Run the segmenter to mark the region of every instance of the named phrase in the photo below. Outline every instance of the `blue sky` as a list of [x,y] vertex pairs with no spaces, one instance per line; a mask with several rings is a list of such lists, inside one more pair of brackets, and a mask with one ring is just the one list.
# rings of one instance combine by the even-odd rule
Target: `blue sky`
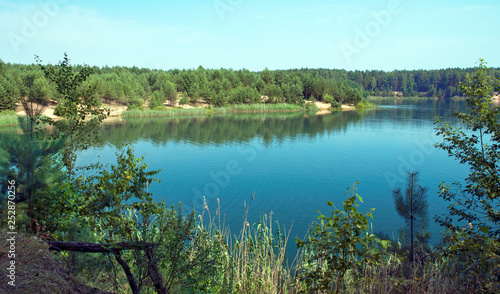
[[24,1],[0,0],[0,60],[13,63],[32,63],[35,53],[45,62],[57,63],[66,51],[73,62],[101,66],[133,66],[162,69],[181,68],[196,68],[200,65],[206,68],[245,68],[256,71],[264,69],[315,68],[337,68],[351,70],[378,69],[382,70],[405,69],[430,69],[474,66],[479,58],[484,58],[490,67],[500,67],[500,21],[500,1],[462,1],[458,0],[428,1],[395,0],[311,1],[214,0],[154,1],[50,0]]

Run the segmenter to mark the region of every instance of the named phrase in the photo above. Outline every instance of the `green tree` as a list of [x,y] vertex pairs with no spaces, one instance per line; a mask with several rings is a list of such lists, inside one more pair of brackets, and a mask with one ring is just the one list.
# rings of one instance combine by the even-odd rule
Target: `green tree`
[[[454,205],[448,206],[451,216],[457,216],[459,220],[477,223],[490,229],[492,224],[496,229],[491,231],[492,237],[500,232],[500,212],[498,208],[500,204],[500,168],[498,164],[500,160],[500,109],[492,105],[492,91],[493,87],[491,78],[487,73],[486,63],[481,59],[477,73],[471,76],[468,74],[465,83],[460,83],[460,89],[466,97],[466,104],[469,111],[465,113],[454,112],[454,117],[460,120],[464,127],[457,127],[441,121],[439,117],[435,120],[438,125],[436,129],[438,135],[443,137],[443,142],[436,144],[437,148],[442,149],[470,168],[470,172],[466,179],[464,188],[460,183],[453,184],[455,190],[443,182],[440,186],[440,196],[447,201],[453,201]],[[451,218],[438,218],[443,225],[451,225]],[[497,91],[500,86],[500,79],[497,83]]]
[[6,110],[15,110],[16,105],[14,104],[20,99],[20,90],[19,92],[20,85],[20,81],[17,81],[16,77],[10,72],[6,72],[4,75],[0,75],[0,112]]
[[[448,229],[446,235],[447,242],[446,253],[454,260],[460,276],[473,288],[488,292],[496,292],[498,288],[498,261],[500,257],[500,241],[498,237],[500,232],[500,168],[498,164],[500,160],[500,124],[499,120],[500,110],[492,105],[491,97],[494,86],[491,78],[487,72],[486,64],[481,58],[476,72],[472,75],[467,74],[466,81],[460,84],[460,89],[466,98],[467,112],[454,112],[454,117],[461,121],[461,127],[451,125],[436,118],[436,128],[437,134],[442,137],[444,141],[435,145],[469,167],[469,174],[465,179],[465,183],[453,183],[451,186],[443,182],[440,186],[439,196],[452,204],[448,206],[449,216],[435,216],[436,221]],[[461,228],[454,222],[456,217],[459,221],[464,220],[468,222],[468,228]],[[500,80],[496,80],[496,91],[500,89]]]
[[262,73],[261,72],[261,77],[262,79],[267,85],[274,84],[274,75],[272,71],[271,71],[266,67]]
[[56,84],[58,93],[63,97],[62,104],[58,112],[65,120],[54,120],[49,117],[43,117],[42,121],[56,127],[57,132],[50,136],[55,139],[63,137],[67,138],[63,152],[63,160],[64,164],[67,169],[67,174],[70,181],[75,172],[75,168],[76,154],[77,150],[86,150],[96,140],[96,136],[100,129],[100,124],[109,114],[109,110],[99,107],[99,102],[93,97],[94,87],[86,88],[82,88],[81,86],[93,71],[89,66],[83,66],[79,72],[75,73],[65,52],[62,62],[61,60],[57,66],[44,66],[38,55],[36,58],[37,62],[49,80]]
[[372,77],[370,85],[371,86],[371,90],[374,91],[377,86],[377,82],[375,77]]
[[181,98],[179,102],[180,105],[184,105],[189,104],[189,98],[187,92],[183,92],[181,96]]
[[316,290],[331,292],[335,289],[335,294],[341,291],[344,278],[347,271],[365,263],[377,263],[382,257],[379,244],[386,249],[388,241],[378,239],[373,235],[368,233],[368,217],[373,218],[372,213],[373,209],[364,214],[357,211],[356,198],[362,203],[362,199],[356,192],[356,183],[345,192],[350,195],[343,203],[343,211],[336,208],[331,201],[326,203],[333,208],[330,216],[320,215],[317,222],[311,227],[311,235],[305,240],[296,239],[297,247],[306,249],[306,257],[301,269],[301,278],[306,284],[309,291]]
[[163,88],[161,88],[158,90],[153,92],[150,98],[149,104],[149,108],[152,109],[161,109],[165,100],[165,97]]
[[48,156],[57,152],[62,148],[63,140],[49,141],[40,139],[36,127],[39,123],[44,106],[38,103],[38,98],[34,96],[33,92],[35,78],[35,74],[28,74],[25,78],[25,83],[28,87],[28,91],[20,98],[25,112],[25,116],[19,116],[19,123],[22,133],[12,137],[5,137],[0,145],[7,155],[7,164],[2,168],[0,168],[0,178],[5,180],[9,178],[15,178],[18,184],[17,191],[20,202],[28,202],[28,210],[27,212],[29,219],[38,219],[42,216],[35,214],[35,202],[40,197],[45,197],[48,188],[52,179],[53,172],[51,169],[52,165],[49,160]]
[[415,233],[417,225],[425,222],[425,217],[428,210],[427,193],[428,187],[423,187],[417,184],[418,180],[418,172],[408,172],[407,186],[402,194],[401,188],[394,189],[392,193],[397,213],[403,218],[406,224],[407,240],[410,239],[410,250],[408,258],[410,262],[413,262],[415,257],[414,242]]
[[169,81],[166,84],[166,85],[164,88],[164,94],[166,98],[170,103],[171,106],[175,106],[177,97],[176,85]]
[[282,91],[280,87],[274,84],[270,84],[265,86],[265,95],[269,97],[268,98],[267,103],[276,103],[280,102],[280,101],[283,96],[283,95]]
[[227,94],[223,91],[219,92],[221,93],[216,94],[212,100],[211,101],[212,104],[217,107],[221,107],[225,105],[227,101]]

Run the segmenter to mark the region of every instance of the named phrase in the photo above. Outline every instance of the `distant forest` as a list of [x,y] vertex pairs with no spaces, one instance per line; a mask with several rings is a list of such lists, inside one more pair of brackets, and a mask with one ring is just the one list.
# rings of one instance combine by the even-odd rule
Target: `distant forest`
[[[476,68],[453,68],[437,70],[396,70],[388,72],[375,70],[367,71],[350,71],[334,69],[317,69],[265,70],[258,72],[252,72],[248,70],[216,69],[206,69],[200,66],[196,69],[178,70],[162,70],[132,67],[104,67],[93,67],[93,73],[82,86],[93,89],[95,100],[122,103],[131,109],[141,108],[145,101],[152,107],[162,107],[164,103],[175,104],[179,99],[181,104],[203,102],[218,107],[226,104],[261,103],[263,96],[266,103],[281,103],[302,104],[306,100],[312,100],[356,104],[368,96],[434,97],[445,99],[461,95],[458,88],[460,82],[464,81],[468,73],[473,73]],[[44,103],[60,99],[57,93],[56,86],[48,81],[37,64],[28,65],[4,63],[0,59],[0,111],[14,109],[16,101],[30,93]],[[489,68],[489,74],[496,78],[500,78],[500,68]],[[84,66],[78,65],[73,68],[79,70]]]

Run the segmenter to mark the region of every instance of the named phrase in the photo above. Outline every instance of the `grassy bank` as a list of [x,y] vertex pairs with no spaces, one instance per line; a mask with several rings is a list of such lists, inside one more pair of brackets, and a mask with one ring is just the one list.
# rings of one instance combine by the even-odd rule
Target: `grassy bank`
[[18,118],[17,114],[13,111],[6,111],[4,112],[0,112],[0,127],[15,126],[19,125],[18,124]]
[[306,109],[302,106],[293,104],[278,103],[280,104],[243,104],[231,105],[223,107],[217,108],[213,108],[213,113],[236,113],[240,112],[244,113],[251,112],[282,112],[299,111],[303,111]]
[[146,117],[167,116],[184,115],[201,114],[205,114],[206,110],[202,108],[183,109],[181,108],[166,108],[164,109],[154,109],[156,110],[148,109],[138,109],[128,110],[122,113],[120,117]]
[[[303,111],[307,109],[304,106],[280,103],[281,104],[243,104],[231,105],[218,108],[214,108],[210,107],[206,108],[191,108],[187,109],[179,108],[169,108],[153,110],[149,109],[137,110],[127,110],[120,115],[123,117],[147,117],[164,116],[187,115],[213,113],[246,113],[269,112],[280,112]],[[306,110],[317,110],[314,108],[310,108]]]
[[428,99],[434,100],[438,100],[438,98],[436,97],[418,96],[403,97],[395,96],[388,97],[378,96],[368,96],[367,99],[370,100],[400,100],[398,99],[407,100],[430,100]]
[[358,110],[374,108],[379,107],[366,100],[364,100],[360,102],[354,107]]

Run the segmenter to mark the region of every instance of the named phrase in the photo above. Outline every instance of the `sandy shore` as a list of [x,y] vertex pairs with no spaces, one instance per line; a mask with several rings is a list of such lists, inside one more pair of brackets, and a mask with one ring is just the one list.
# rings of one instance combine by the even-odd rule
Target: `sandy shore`
[[[110,114],[108,118],[105,120],[111,120],[111,119],[115,120],[120,117],[123,112],[127,110],[127,106],[121,105],[103,104],[102,107],[105,108],[110,109]],[[49,117],[55,120],[59,119],[61,118],[55,115],[54,116],[55,105],[44,106],[42,113],[43,116]],[[16,104],[16,110],[15,110],[17,115],[25,115],[25,111],[20,103]],[[40,105],[36,104],[38,107],[42,107]]]
[[[331,112],[330,107],[331,109],[331,104],[329,103],[319,102],[315,102],[316,107],[320,110],[315,114],[318,115],[330,114]],[[343,111],[355,110],[355,107],[350,105],[345,105],[343,104],[341,108],[342,112]]]
[[[110,116],[104,121],[111,122],[121,121],[121,114],[127,110],[127,106],[119,104],[103,104],[102,107],[105,108],[110,109]],[[330,107],[332,106],[328,103],[320,102],[314,102],[315,106],[319,109],[315,115],[322,115],[331,113]],[[55,105],[48,105],[43,110],[42,115],[49,117],[53,119],[59,119],[59,117],[54,114]],[[202,103],[195,106],[187,105],[181,105],[181,107],[185,109],[200,108],[204,108],[207,104]],[[25,115],[24,109],[19,102],[16,106],[16,113],[19,115]],[[351,110],[355,110],[355,107],[351,105],[342,105],[342,110],[345,111]],[[305,103],[313,103],[309,101]]]

